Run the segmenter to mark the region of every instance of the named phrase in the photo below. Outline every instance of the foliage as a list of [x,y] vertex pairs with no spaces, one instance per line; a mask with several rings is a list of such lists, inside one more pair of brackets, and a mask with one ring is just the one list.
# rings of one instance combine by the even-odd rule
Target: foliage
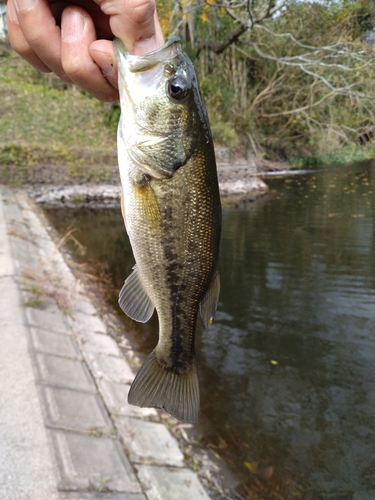
[[318,166],[330,165],[335,164],[335,165],[351,163],[357,163],[375,158],[375,144],[371,144],[366,146],[351,145],[343,147],[324,155],[312,157],[290,157],[289,162],[293,167]]
[[120,118],[121,110],[120,106],[118,102],[113,102],[115,103],[106,103],[106,106],[102,107],[104,108],[104,124],[108,127],[115,133],[116,133],[119,119]]
[[116,135],[110,128],[106,127],[102,104],[82,92],[75,87],[71,87],[50,75],[41,74],[24,61],[5,44],[0,44],[0,164],[4,166],[13,164],[23,168],[29,168],[41,163],[55,165],[69,165],[86,169],[88,165],[112,165],[116,163]]
[[362,144],[372,140],[375,130],[374,116],[375,110],[375,51],[364,43],[364,33],[375,25],[372,2],[364,0],[351,1],[345,0],[338,1],[302,2],[295,0],[255,0],[248,2],[233,0],[184,0],[180,5],[180,11],[173,10],[174,23],[185,43],[185,48],[195,62],[216,140],[227,142],[233,147],[232,137],[222,133],[224,123],[238,135],[240,143],[260,155],[275,159],[306,156],[321,156],[347,145]]

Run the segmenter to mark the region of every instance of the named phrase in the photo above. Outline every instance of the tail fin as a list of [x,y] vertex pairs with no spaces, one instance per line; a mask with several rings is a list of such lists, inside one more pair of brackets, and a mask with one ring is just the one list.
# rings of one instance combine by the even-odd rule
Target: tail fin
[[170,414],[179,420],[186,422],[195,423],[198,419],[200,407],[200,399],[198,375],[195,360],[191,367],[191,370],[178,372],[172,370],[160,364],[156,355],[156,348],[148,357],[141,367],[134,380],[129,392],[128,399],[129,404],[135,405],[141,407],[148,407],[163,408]]

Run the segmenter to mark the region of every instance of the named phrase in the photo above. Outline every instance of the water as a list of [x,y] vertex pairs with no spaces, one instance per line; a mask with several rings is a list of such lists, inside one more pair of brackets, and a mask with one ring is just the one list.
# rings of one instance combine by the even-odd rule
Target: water
[[[245,498],[258,499],[364,500],[375,499],[375,243],[375,165],[367,164],[327,172],[270,181],[271,193],[243,210],[224,210],[221,255],[222,290],[215,323],[197,339],[202,398],[202,414],[212,422],[212,431],[202,437],[202,443],[213,448],[233,469],[242,482],[241,493]],[[48,210],[49,218],[62,230],[73,222],[78,229],[74,236],[89,250],[86,259],[100,262],[113,276],[115,288],[119,289],[134,263],[119,211],[68,210]],[[155,317],[148,325],[133,325],[146,353],[156,344],[157,321]]]

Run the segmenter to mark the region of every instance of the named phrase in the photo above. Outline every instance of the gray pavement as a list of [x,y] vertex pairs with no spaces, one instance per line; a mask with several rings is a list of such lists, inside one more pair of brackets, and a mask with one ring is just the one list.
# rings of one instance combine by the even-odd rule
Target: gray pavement
[[91,500],[103,498],[110,500],[209,500],[208,495],[195,472],[185,467],[183,455],[176,440],[160,420],[158,412],[153,409],[141,409],[127,405],[127,394],[134,375],[131,367],[107,329],[94,306],[86,297],[83,286],[74,277],[29,199],[22,193],[0,187],[0,499],[5,500]]

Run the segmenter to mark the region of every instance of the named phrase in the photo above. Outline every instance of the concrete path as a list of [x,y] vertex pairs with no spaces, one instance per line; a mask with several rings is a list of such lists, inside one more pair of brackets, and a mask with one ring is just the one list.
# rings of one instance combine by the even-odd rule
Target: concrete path
[[201,485],[197,474],[184,466],[184,457],[175,439],[160,421],[157,410],[141,409],[127,405],[127,393],[134,374],[115,341],[109,335],[93,304],[86,299],[84,291],[71,272],[26,196],[0,186],[0,499],[5,500],[97,500],[208,500],[209,496]]

